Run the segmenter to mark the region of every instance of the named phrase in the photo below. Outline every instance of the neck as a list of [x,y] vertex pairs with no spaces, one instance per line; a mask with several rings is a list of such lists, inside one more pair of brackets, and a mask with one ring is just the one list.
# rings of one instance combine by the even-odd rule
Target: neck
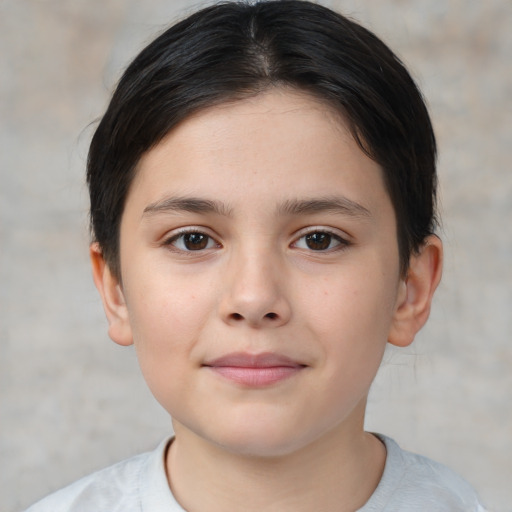
[[179,424],[175,424],[176,438],[172,444],[167,457],[167,468],[171,489],[178,502],[188,511],[217,512],[228,510],[250,512],[264,510],[270,512],[310,512],[318,510],[325,512],[340,512],[357,510],[365,504],[375,489],[382,475],[385,461],[385,447],[374,435],[363,432],[362,421],[358,428],[347,428],[343,425],[293,453],[276,457],[259,457],[236,454],[197,436]]

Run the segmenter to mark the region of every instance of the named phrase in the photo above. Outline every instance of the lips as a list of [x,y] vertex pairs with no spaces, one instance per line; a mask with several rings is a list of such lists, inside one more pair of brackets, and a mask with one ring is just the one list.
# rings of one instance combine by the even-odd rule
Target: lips
[[253,354],[239,353],[232,353],[204,363],[203,366],[214,372],[218,375],[228,380],[247,387],[260,387],[269,386],[287,379],[295,375],[306,367],[306,366],[283,355],[272,353]]

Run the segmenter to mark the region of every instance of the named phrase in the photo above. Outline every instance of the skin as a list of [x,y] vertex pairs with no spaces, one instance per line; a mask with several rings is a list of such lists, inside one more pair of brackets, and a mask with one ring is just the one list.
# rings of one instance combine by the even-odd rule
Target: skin
[[[362,430],[366,398],[388,342],[401,346],[409,345],[428,317],[432,296],[441,276],[442,247],[438,237],[430,237],[420,252],[412,256],[408,275],[400,274],[395,214],[379,166],[361,151],[339,116],[305,93],[278,89],[241,101],[203,111],[185,121],[142,158],[123,213],[120,236],[121,284],[111,273],[96,244],[91,246],[94,279],[103,299],[112,339],[121,345],[135,344],[142,371],[152,392],[172,417],[176,435],[166,459],[170,487],[187,511],[254,510],[355,510],[365,503],[379,482],[385,461],[385,449],[378,439]],[[211,362],[234,352],[246,355],[273,354],[294,362],[293,370],[273,382],[234,380],[211,366]]]

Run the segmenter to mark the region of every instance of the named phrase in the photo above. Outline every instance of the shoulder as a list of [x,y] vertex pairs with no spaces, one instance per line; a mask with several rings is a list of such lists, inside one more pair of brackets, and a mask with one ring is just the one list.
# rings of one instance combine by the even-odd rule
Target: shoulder
[[412,510],[430,512],[485,512],[479,503],[477,494],[468,482],[447,467],[426,457],[403,450],[391,439],[385,436],[379,435],[387,450],[387,459],[382,479],[373,495],[360,512],[386,511],[395,512]]
[[142,454],[123,461],[85,477],[50,495],[28,508],[25,512],[89,512],[93,510],[99,512],[138,512],[152,509],[143,506],[150,495],[152,499],[164,496],[163,500],[169,499],[170,491],[167,484],[163,462],[164,454],[169,441],[165,440],[152,452]]
[[88,510],[118,510],[112,506],[123,506],[126,512],[139,509],[128,505],[137,499],[138,482],[141,471],[151,454],[147,453],[126,460],[87,476],[52,494],[30,507],[26,512],[76,512]]

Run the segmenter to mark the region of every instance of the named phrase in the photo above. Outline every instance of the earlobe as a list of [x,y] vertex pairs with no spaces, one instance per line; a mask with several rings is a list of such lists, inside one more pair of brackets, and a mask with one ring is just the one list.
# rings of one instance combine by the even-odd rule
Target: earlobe
[[109,325],[108,332],[111,339],[118,344],[126,346],[133,344],[133,339],[128,312],[122,289],[118,279],[113,274],[104,259],[101,249],[97,243],[92,243],[90,247],[90,257],[94,282],[100,294],[105,312]]
[[430,235],[417,253],[411,256],[409,267],[407,275],[401,282],[394,316],[388,339],[391,344],[403,347],[410,345],[418,332],[423,326],[429,317],[433,295],[440,281],[442,273],[443,250],[441,241],[436,235]]

